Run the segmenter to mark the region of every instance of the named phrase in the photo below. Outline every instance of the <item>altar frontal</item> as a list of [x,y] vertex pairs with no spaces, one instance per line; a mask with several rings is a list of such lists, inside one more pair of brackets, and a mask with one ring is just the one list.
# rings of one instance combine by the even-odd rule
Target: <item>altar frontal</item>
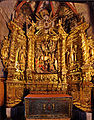
[[55,119],[59,118],[57,119],[62,118],[71,118],[72,110],[72,97],[68,95],[64,94],[30,94],[26,96],[25,99],[25,114],[26,118],[31,119],[31,118],[34,119],[49,119],[52,118],[50,119],[54,118],[52,119],[56,118]]

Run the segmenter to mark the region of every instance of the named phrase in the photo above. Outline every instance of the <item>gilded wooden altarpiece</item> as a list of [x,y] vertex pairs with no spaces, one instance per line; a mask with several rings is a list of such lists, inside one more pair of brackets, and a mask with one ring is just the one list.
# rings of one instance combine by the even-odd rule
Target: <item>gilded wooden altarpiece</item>
[[[68,32],[65,25],[64,24],[64,18],[59,19],[57,15],[53,16],[49,14],[48,10],[45,9],[40,12],[40,14],[36,13],[36,21],[35,23],[29,15],[25,16],[26,27],[26,31],[24,31],[22,27],[22,22],[19,26],[19,20],[15,19],[8,24],[8,26],[11,32],[10,32],[9,36],[4,39],[1,51],[1,57],[5,68],[8,72],[6,83],[7,98],[6,103],[8,107],[11,107],[17,104],[22,101],[24,94],[24,90],[27,89],[30,91],[34,91],[43,93],[45,91],[46,93],[50,92],[65,93],[72,95],[73,98],[73,102],[77,107],[82,109],[86,111],[91,111],[91,89],[93,85],[91,81],[92,76],[94,76],[94,47],[92,38],[87,36],[86,31],[88,29],[89,25],[82,19],[79,20],[78,23],[76,21],[76,26],[72,27],[72,29]],[[67,13],[70,15],[71,13],[72,12]],[[71,26],[73,26],[73,23],[71,23]],[[70,11],[69,9],[67,8]]]

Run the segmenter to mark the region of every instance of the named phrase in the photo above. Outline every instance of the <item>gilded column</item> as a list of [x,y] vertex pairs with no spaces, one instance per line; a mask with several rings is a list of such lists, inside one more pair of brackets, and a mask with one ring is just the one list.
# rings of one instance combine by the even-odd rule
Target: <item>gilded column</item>
[[17,35],[17,29],[19,29],[15,26],[14,22],[11,22],[9,25],[9,26],[11,30],[12,31],[10,36],[12,37],[9,38],[11,42],[10,41],[10,46],[9,50],[10,48],[9,57],[8,70],[8,76],[7,80],[10,80],[8,81],[13,80],[13,78],[15,70],[15,58],[16,54],[15,50],[16,42],[15,42]]
[[73,43],[71,42],[70,55],[70,65],[73,66],[74,62],[74,55],[73,52],[74,54],[73,47]]
[[83,60],[85,63],[86,65],[88,63],[89,53],[88,47],[87,44],[87,40],[85,32],[85,30],[81,30],[80,37],[81,35],[82,42],[82,46],[83,56]]
[[77,59],[77,45],[75,45],[75,63]]
[[65,60],[65,54],[66,50],[65,52],[66,46],[65,44],[66,36],[62,35],[64,37],[62,41],[62,68],[66,69]]
[[58,41],[58,72],[60,72],[60,67],[61,63],[60,58],[60,49],[61,51],[60,46],[60,41]]
[[66,34],[62,34],[63,38],[62,43],[62,62],[61,60],[62,68],[62,77],[63,83],[67,84],[65,83],[67,83],[66,78],[66,71],[67,73],[66,67],[65,58],[66,46],[65,42],[66,40],[66,36],[67,38]]
[[[12,62],[10,65],[12,65],[13,62],[13,65],[15,65],[14,63],[15,61],[15,56],[14,52],[15,50],[14,51],[15,47],[15,40],[17,33],[17,31],[16,28],[12,34],[11,45],[10,50],[10,54],[9,61]],[[11,66],[13,67],[15,66]]]
[[35,30],[35,26],[34,28],[35,24],[33,22],[32,25],[29,29],[27,33],[28,39],[28,55],[27,68],[27,81],[30,82],[31,82],[32,78],[32,73],[34,70],[34,44],[35,38],[34,34]]
[[62,25],[61,20],[59,20],[59,30],[58,31],[62,38],[62,42],[61,43],[62,48],[61,51],[62,49],[61,54],[62,52],[61,58],[62,56],[61,60],[62,74],[62,82],[64,85],[64,89],[68,87],[67,86],[66,83],[67,85],[66,77],[66,72],[67,72],[66,68],[65,59],[66,45],[66,39],[68,35],[64,30],[64,28],[63,30],[61,23]]
[[88,69],[89,67],[89,48],[87,44],[87,42],[86,35],[84,30],[82,30],[80,36],[81,34],[82,43],[82,47],[83,61],[84,65],[82,66],[82,70],[84,75],[83,79],[85,79],[83,80],[87,82],[90,81],[90,74]]
[[28,36],[28,60],[27,67],[28,69],[32,70],[32,36],[31,31],[29,31]]
[[88,38],[86,37],[86,33],[85,32],[88,27],[89,27],[88,24],[84,23],[80,25],[79,28],[80,28],[79,31],[80,33],[79,34],[81,38],[82,42],[82,48],[83,62],[84,63],[83,66],[80,68],[82,68],[83,80],[83,82],[89,82],[91,80],[90,75],[91,77],[90,72],[90,65],[89,60],[90,56],[89,55],[89,51]]

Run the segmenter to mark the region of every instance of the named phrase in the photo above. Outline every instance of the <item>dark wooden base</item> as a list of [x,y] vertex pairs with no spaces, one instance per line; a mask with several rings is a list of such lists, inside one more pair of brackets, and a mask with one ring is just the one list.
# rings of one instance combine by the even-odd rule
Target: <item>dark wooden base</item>
[[25,99],[25,114],[26,118],[31,119],[31,118],[34,119],[59,119],[63,118],[61,119],[71,118],[72,112],[72,96],[70,96],[66,94],[30,94],[26,96]]

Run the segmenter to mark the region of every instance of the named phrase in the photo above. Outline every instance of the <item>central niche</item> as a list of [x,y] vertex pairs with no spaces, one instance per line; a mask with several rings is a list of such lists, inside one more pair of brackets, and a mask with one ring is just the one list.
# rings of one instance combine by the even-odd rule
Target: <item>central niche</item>
[[57,73],[58,66],[57,68],[58,60],[58,56],[57,49],[58,41],[46,40],[42,40],[44,41],[35,41],[35,52],[34,63],[35,67],[33,68],[35,68],[35,72],[38,73]]

